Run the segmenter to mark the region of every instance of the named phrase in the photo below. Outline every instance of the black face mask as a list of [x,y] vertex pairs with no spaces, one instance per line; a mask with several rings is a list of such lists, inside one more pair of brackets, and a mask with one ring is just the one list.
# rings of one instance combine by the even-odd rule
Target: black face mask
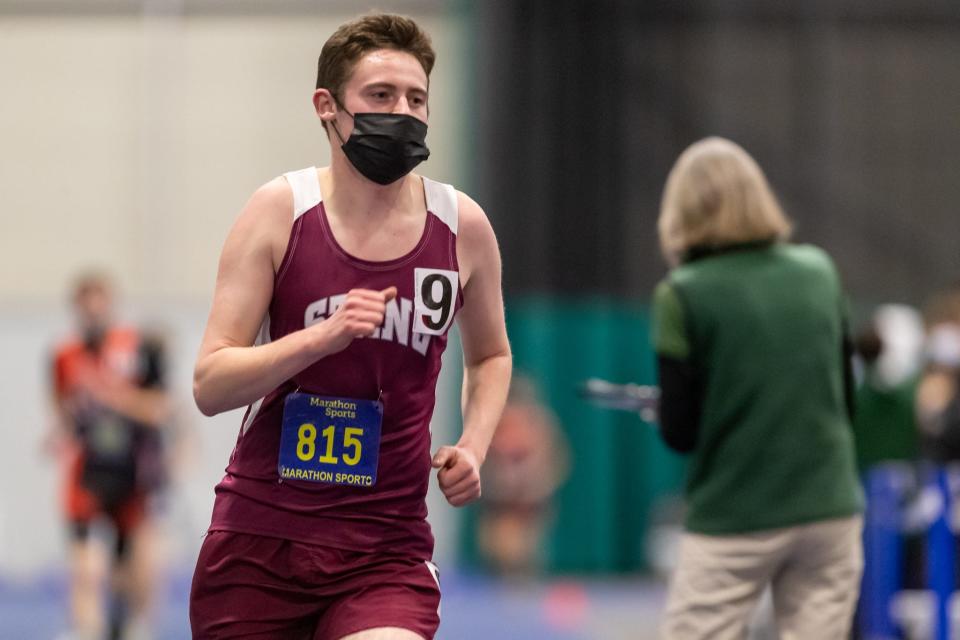
[[429,150],[425,144],[428,125],[415,117],[404,114],[376,113],[362,113],[352,114],[342,109],[354,119],[354,129],[345,143],[334,123],[334,128],[347,158],[360,173],[372,181],[387,186],[405,176],[429,156]]

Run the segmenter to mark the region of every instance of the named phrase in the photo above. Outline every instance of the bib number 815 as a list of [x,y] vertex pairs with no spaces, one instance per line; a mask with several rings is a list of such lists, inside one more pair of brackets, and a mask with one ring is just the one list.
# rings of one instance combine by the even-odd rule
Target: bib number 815
[[[363,429],[355,427],[346,427],[343,432],[343,440],[341,454],[343,462],[349,466],[354,466],[358,464],[362,456],[362,443],[358,438],[363,436]],[[317,451],[316,440],[318,435],[316,426],[310,423],[306,423],[299,426],[296,450],[297,457],[302,461],[306,462],[312,460]],[[337,464],[339,459],[334,453],[336,434],[336,428],[332,425],[320,432],[323,439],[323,454],[317,458],[317,462],[324,464]]]

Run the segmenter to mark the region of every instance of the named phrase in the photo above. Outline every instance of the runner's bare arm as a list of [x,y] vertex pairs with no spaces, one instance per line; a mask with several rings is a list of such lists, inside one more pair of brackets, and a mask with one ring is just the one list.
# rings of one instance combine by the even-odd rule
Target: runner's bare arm
[[228,236],[221,255],[213,302],[194,373],[194,395],[198,408],[206,415],[212,415],[249,404],[265,396],[281,384],[319,359],[342,350],[356,337],[371,334],[382,322],[386,304],[395,294],[393,287],[385,291],[356,290],[349,292],[342,306],[327,320],[263,345],[253,346],[272,297],[275,273],[283,257],[293,221],[293,195],[285,179],[277,178],[259,189],[246,205]]
[[453,447],[442,447],[434,457],[434,466],[441,468],[438,478],[444,494],[452,505],[461,506],[480,496],[479,468],[483,462],[504,406],[512,370],[512,358],[505,328],[501,281],[501,261],[494,232],[482,209],[463,194],[459,194],[460,219],[458,241],[458,254],[461,272],[464,276],[464,304],[458,319],[463,347],[465,368],[462,401],[464,428],[458,443]]

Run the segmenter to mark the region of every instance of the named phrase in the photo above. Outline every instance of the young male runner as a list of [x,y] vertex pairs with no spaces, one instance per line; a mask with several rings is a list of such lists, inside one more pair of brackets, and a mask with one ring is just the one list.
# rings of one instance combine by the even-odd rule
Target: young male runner
[[[428,36],[409,18],[376,13],[343,25],[327,41],[320,54],[314,104],[332,146],[331,166],[291,172],[260,187],[242,211],[223,248],[212,309],[195,370],[195,397],[200,410],[209,415],[249,404],[224,480],[217,487],[211,527],[199,556],[191,598],[191,624],[195,638],[316,638],[349,640],[432,638],[439,624],[439,590],[425,500],[432,463],[447,501],[458,507],[480,496],[479,470],[503,406],[512,362],[504,324],[498,247],[491,226],[477,203],[450,187],[409,172],[426,157],[429,76],[435,57]],[[454,317],[459,322],[465,362],[462,436],[455,445],[440,447],[431,460],[429,428],[441,358]]]

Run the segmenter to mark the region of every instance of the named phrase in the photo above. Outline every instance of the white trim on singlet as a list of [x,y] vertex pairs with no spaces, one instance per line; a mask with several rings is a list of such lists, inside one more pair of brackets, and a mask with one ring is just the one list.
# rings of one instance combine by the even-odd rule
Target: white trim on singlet
[[242,435],[245,435],[251,426],[259,411],[265,399],[266,398],[260,398],[251,405],[250,406],[248,415],[242,427]]
[[[425,563],[430,574],[433,578],[438,588],[442,594],[442,590],[439,579],[439,570],[437,566],[431,561],[425,560],[424,563]],[[441,617],[441,610],[442,602],[438,604],[437,613],[438,617]]]
[[[424,190],[427,209],[444,222],[450,229],[455,236],[458,231],[458,212],[457,193],[453,186],[423,177]],[[283,174],[291,188],[294,200],[294,220],[319,204],[322,200],[318,173],[315,166],[290,172]]]
[[292,189],[294,203],[294,220],[315,207],[322,201],[318,174],[315,166],[290,172],[283,174]]
[[458,212],[457,193],[453,186],[423,177],[424,189],[427,209],[446,224],[455,236],[458,231]]
[[[262,397],[250,405],[246,419],[242,426],[241,435],[247,434],[246,433],[254,421],[265,399]],[[253,346],[259,346],[271,342],[270,333],[270,318],[268,312],[263,319],[259,333]]]

